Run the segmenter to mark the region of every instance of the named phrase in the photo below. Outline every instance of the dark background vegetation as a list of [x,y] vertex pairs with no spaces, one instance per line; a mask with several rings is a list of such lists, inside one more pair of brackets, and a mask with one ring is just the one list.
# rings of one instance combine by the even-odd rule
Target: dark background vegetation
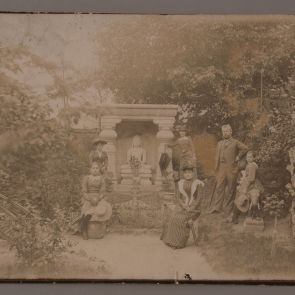
[[[257,152],[257,160],[264,172],[265,183],[279,190],[288,182],[289,175],[285,168],[288,161],[287,149],[294,144],[294,129],[291,123],[291,115],[294,107],[295,85],[294,71],[295,67],[295,26],[294,17],[257,17],[241,19],[237,17],[220,17],[212,19],[204,17],[127,16],[101,30],[97,36],[97,55],[101,61],[101,67],[89,77],[81,77],[79,87],[95,82],[97,89],[110,89],[114,94],[116,102],[129,103],[148,103],[179,104],[180,110],[177,119],[176,126],[183,121],[189,126],[191,135],[211,134],[219,138],[221,124],[230,123],[234,130],[235,136],[244,141]],[[79,120],[79,116],[68,106],[59,117],[49,117],[50,109],[45,99],[39,100],[32,89],[28,89],[5,74],[0,77],[1,97],[0,123],[1,153],[1,191],[10,197],[27,201],[39,206],[48,208],[48,204],[58,204],[67,209],[75,205],[75,201],[79,198],[79,179],[86,169],[87,147],[78,148],[79,137],[71,131],[67,124],[61,124],[60,117],[64,121]],[[32,64],[47,70],[53,76],[55,88],[48,93],[48,101],[65,97],[71,102],[71,94],[75,86],[59,79],[54,70],[45,60],[32,54],[24,44],[9,48],[2,44],[0,55],[2,67],[21,72],[21,66],[16,62],[22,58],[28,58]],[[97,115],[95,108],[92,115]]]

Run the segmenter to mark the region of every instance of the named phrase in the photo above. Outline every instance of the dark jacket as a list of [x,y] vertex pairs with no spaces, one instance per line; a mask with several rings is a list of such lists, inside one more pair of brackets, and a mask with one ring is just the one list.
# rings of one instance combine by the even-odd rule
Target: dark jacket
[[227,140],[224,139],[218,142],[216,151],[215,164],[215,170],[218,171],[221,162],[222,162],[228,166],[234,168],[236,165],[236,158],[238,155],[240,159],[243,155],[245,155],[248,150],[247,146],[236,139],[232,138],[231,138]]
[[162,172],[162,170],[166,170],[168,167],[171,161],[171,160],[170,156],[166,153],[162,153],[159,161],[159,166],[161,170]]

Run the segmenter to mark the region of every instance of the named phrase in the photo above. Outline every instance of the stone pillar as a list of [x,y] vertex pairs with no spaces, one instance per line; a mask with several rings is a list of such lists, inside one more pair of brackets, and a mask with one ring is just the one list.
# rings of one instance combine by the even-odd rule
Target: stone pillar
[[[174,122],[174,118],[165,118],[161,119],[155,119],[154,122],[159,128],[159,130],[156,136],[158,143],[157,163],[156,176],[156,184],[158,185],[162,185],[162,177],[159,165],[158,165],[161,155],[165,150],[165,145],[171,143],[174,137],[174,135],[172,131]],[[173,171],[168,171],[171,172]]]
[[101,119],[101,128],[100,137],[106,141],[107,141],[107,143],[104,148],[108,155],[108,172],[111,172],[113,176],[113,180],[116,185],[117,182],[116,159],[117,143],[116,145],[117,133],[115,129],[116,125],[116,124],[120,123],[122,119],[120,119],[115,116],[103,116]]

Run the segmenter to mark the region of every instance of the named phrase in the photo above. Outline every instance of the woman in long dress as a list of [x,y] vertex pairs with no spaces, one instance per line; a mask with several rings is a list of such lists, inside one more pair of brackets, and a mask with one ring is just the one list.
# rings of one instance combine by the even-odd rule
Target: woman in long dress
[[[82,192],[81,225],[81,232],[84,239],[88,239],[88,224],[90,220],[94,220],[102,223],[103,226],[101,228],[104,232],[105,228],[105,224],[106,220],[110,218],[112,211],[111,206],[108,202],[104,200],[104,179],[101,174],[100,165],[96,162],[92,162],[90,170],[90,174],[85,176],[82,183]],[[104,234],[102,231],[102,236]]]
[[198,179],[194,179],[194,164],[184,164],[182,168],[183,174],[183,179],[180,180],[177,185],[178,188],[176,192],[176,207],[172,213],[168,218],[164,224],[162,235],[161,237],[164,243],[173,248],[183,248],[186,244],[189,237],[190,230],[190,226],[199,216],[201,212],[200,210],[201,202],[200,193],[199,188],[205,185],[204,183]]
[[264,191],[263,185],[258,178],[257,175],[258,166],[254,160],[254,155],[252,151],[248,151],[246,155],[246,159],[247,163],[244,171],[242,171],[242,176],[239,181],[239,185],[237,189],[236,197],[234,203],[233,216],[231,221],[236,224],[238,221],[238,217],[242,208],[238,208],[237,204],[239,204],[240,200],[243,199],[246,201],[249,206],[248,211],[250,217],[255,218],[259,217],[259,200],[260,196]]

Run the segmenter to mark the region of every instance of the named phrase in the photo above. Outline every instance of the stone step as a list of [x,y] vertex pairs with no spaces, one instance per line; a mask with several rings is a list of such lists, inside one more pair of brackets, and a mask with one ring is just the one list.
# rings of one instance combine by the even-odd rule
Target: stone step
[[[151,184],[141,184],[139,187],[140,191],[149,192],[161,191],[160,190],[160,186],[155,185]],[[115,187],[115,191],[120,192],[126,192],[132,190],[133,186],[133,184],[126,184],[120,183],[122,184],[117,184]]]
[[253,219],[248,217],[246,218],[245,218],[243,226],[244,230],[244,231],[255,232],[260,232],[264,230],[264,222],[262,218],[258,219]]
[[[121,177],[125,177],[132,178],[134,177],[134,175],[129,173],[121,173]],[[140,175],[138,176],[143,177],[151,177],[152,175],[152,173],[140,173]]]
[[[126,173],[124,174],[129,174],[133,175],[133,171],[130,169],[121,169],[121,174]],[[147,174],[145,173],[151,174],[151,169],[140,169],[139,172],[139,174]]]

